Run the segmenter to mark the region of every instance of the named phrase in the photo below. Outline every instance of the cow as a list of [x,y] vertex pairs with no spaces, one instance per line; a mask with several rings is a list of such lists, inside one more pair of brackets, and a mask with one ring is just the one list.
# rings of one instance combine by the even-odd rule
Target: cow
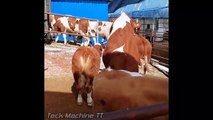
[[[54,27],[53,29],[53,26],[56,22],[58,19],[59,18],[64,17],[61,15],[47,14],[49,16],[47,17],[48,23],[49,31],[53,31]],[[51,33],[50,34],[52,39],[54,34],[52,33]]]
[[[77,18],[72,16],[50,15],[49,16],[49,24],[51,28],[51,30],[56,31],[67,33],[71,33],[78,34],[84,37],[85,40],[84,43],[81,44],[81,46],[88,46],[90,41],[90,37],[88,36],[96,36],[97,34],[97,32],[98,22],[96,21],[83,18]],[[64,43],[65,44],[67,43],[66,36],[66,34],[61,34],[63,35]],[[55,42],[57,43],[57,42],[59,38],[60,32],[56,38]],[[81,39],[83,37],[78,37],[78,39]],[[93,38],[95,42],[96,42],[96,38]],[[76,43],[75,39],[74,42],[75,43]]]
[[[122,13],[114,22],[112,26],[112,30],[109,36],[108,37],[108,41],[103,53],[103,60],[105,67],[105,68],[110,67],[117,70],[121,69],[128,70],[125,68],[129,68],[130,67],[127,63],[122,64],[127,66],[116,66],[115,68],[116,63],[120,63],[121,61],[125,62],[125,61],[129,62],[128,61],[127,59],[131,59],[134,58],[137,63],[138,63],[136,66],[136,63],[134,69],[132,69],[131,72],[137,72],[140,70],[136,69],[135,68],[139,66],[140,64],[143,68],[144,72],[145,75],[146,71],[149,71],[148,64],[151,58],[152,48],[151,43],[142,36],[140,36],[137,34],[136,34],[134,29],[136,28],[137,24],[134,20],[129,17],[126,13]],[[122,53],[126,55],[126,57],[118,58],[116,58],[120,60],[118,61],[111,56],[113,56],[112,53],[114,52],[118,52]],[[143,58],[145,62],[144,63],[139,59]],[[128,58],[128,57],[132,57],[132,58]],[[133,65],[130,66],[132,67]]]
[[[78,33],[75,31],[76,19],[75,17],[61,17],[59,18],[58,18],[56,22],[53,26],[53,29],[54,31],[65,32],[62,34],[63,36],[65,46],[67,42],[66,37],[66,33]],[[61,33],[58,33],[55,40],[55,42],[56,44],[58,40]]]
[[105,41],[106,37],[107,39],[110,33],[111,27],[113,23],[114,22],[106,21],[99,21],[98,24],[98,32],[97,30],[98,35],[102,37],[102,40],[101,42],[103,45],[104,39]]
[[101,58],[102,55],[102,52],[104,48],[102,44],[97,43],[97,44],[93,46],[98,52]]
[[77,102],[78,105],[82,105],[83,100],[82,97],[82,93],[84,92],[84,88],[86,89],[87,97],[87,104],[88,106],[92,106],[93,104],[92,96],[92,91],[93,81],[94,77],[98,74],[100,66],[100,55],[102,51],[98,45],[94,46],[96,47],[84,46],[82,46],[77,49],[73,56],[72,61],[72,69],[73,75],[78,93]]
[[107,70],[100,72],[94,79],[94,81],[93,86],[94,84],[93,93],[93,98],[95,103],[103,107],[104,110],[108,112],[113,111],[128,109],[135,108],[141,108],[153,105],[160,104],[168,104],[168,78],[160,78],[155,76],[147,75],[142,75],[136,72],[131,72],[123,70],[118,70],[110,69],[112,70]]
[[[64,32],[71,33],[77,33],[73,30],[75,26],[75,24],[76,18],[74,17],[67,17],[62,15],[48,14],[48,20],[49,30],[52,31]],[[57,35],[55,41],[56,44],[58,40],[60,35],[61,35],[61,33],[51,33],[51,36],[53,39],[53,35]],[[65,44],[67,43],[66,36],[66,34],[62,34],[63,35],[64,43]],[[77,38],[75,37],[74,37],[75,39]],[[71,36],[70,34],[69,37]],[[80,38],[79,36],[78,38]],[[75,40],[74,41],[75,43]]]
[[48,15],[47,19],[48,17],[48,25],[50,30],[53,29],[53,25],[55,24],[59,17],[60,18],[64,16],[61,15],[47,14]]
[[124,70],[138,72],[138,62],[133,58],[135,57],[133,57],[127,53],[115,51],[116,52],[109,53],[111,54],[107,54],[103,57],[108,58],[110,58],[109,62],[106,63],[110,65],[105,68],[109,68],[108,67],[118,70]]

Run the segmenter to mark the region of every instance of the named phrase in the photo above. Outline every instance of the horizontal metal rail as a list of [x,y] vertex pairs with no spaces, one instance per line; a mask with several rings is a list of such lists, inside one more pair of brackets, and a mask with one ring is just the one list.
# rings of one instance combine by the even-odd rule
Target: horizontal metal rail
[[170,59],[163,57],[159,56],[154,54],[152,54],[153,57],[157,57],[168,61]]
[[67,34],[75,36],[80,36],[93,37],[98,37],[96,36],[91,36],[78,34],[72,33],[62,32],[56,31],[52,31],[46,30],[43,32],[56,33]]
[[169,67],[169,64],[164,63],[159,61],[155,61],[151,60],[152,61],[160,64],[161,65],[168,67]]
[[168,104],[156,104],[158,105],[153,105],[145,107],[139,108],[134,108],[127,110],[122,110],[110,112],[103,113],[103,114],[102,118],[101,118],[97,116],[92,120],[123,120],[132,119],[136,120],[149,119],[162,116],[168,115],[168,108],[169,110]]
[[168,44],[164,44],[156,45],[154,43],[153,48],[153,52],[154,50],[166,52],[168,53],[169,49],[168,51],[168,48],[161,48],[164,47],[168,47]]

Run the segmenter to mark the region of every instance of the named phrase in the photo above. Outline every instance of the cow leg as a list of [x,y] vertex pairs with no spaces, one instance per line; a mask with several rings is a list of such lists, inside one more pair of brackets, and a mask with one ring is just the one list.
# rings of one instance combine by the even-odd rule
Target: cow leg
[[57,35],[55,41],[56,44],[59,38],[59,35]]
[[88,37],[84,37],[84,42],[80,45],[83,46],[88,46],[90,42],[90,38]]
[[77,103],[78,105],[82,105],[83,101],[82,97],[84,82],[83,83],[84,79],[83,81],[84,77],[84,76],[77,73],[74,73],[74,77],[76,84],[76,88],[78,92]]
[[76,44],[76,36],[73,36],[73,40],[75,46]]
[[[145,73],[145,64],[143,60],[143,58],[141,58],[140,61],[140,68],[142,71],[144,75]],[[142,74],[142,73],[141,72],[141,74]]]
[[86,34],[84,32],[80,31],[80,34],[85,37],[82,38],[84,38],[84,42],[80,45],[83,46],[88,46],[90,41],[90,38],[85,36]]
[[87,105],[89,106],[93,106],[93,100],[91,96],[92,95],[92,91],[91,90],[88,94],[87,92]]
[[64,45],[66,45],[67,41],[66,38],[66,34],[63,34],[64,41]]
[[[55,35],[51,32],[49,33],[50,35],[50,39],[53,40],[55,38],[53,36]],[[50,29],[49,27],[49,31],[52,31],[51,27]]]
[[90,43],[90,38],[88,38],[85,44],[85,46],[88,46]]
[[97,39],[95,38],[93,38],[94,42],[94,45],[98,44],[97,43]]
[[146,56],[144,56],[145,62],[145,69],[144,74],[147,72],[145,71],[149,72],[148,63],[148,57]]
[[85,88],[86,86],[87,98],[87,105],[89,106],[93,106],[92,92],[92,85],[93,83],[92,82],[93,78],[91,78],[87,80],[86,84]]
[[67,43],[70,43],[71,35],[68,35]]
[[103,37],[101,43],[103,43],[105,39]]
[[77,104],[80,105],[82,105],[83,101],[82,94],[78,94],[77,100]]
[[77,36],[76,39],[77,39],[77,43],[75,43],[81,45],[79,43],[81,42],[83,37],[81,36]]
[[88,46],[90,42],[90,38],[89,37],[85,37],[84,46]]

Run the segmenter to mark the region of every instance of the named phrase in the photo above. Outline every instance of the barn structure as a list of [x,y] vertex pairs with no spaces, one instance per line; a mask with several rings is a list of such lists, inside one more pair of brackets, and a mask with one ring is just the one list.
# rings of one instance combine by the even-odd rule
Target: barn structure
[[[108,0],[45,0],[45,10],[44,12],[48,13],[66,15],[70,16],[71,15],[80,18],[85,18],[89,19],[94,20],[108,21]],[[61,35],[58,41],[63,40],[63,37]],[[98,42],[102,41],[101,40],[100,36],[98,39]],[[45,29],[47,29],[47,23],[45,23]],[[47,15],[45,15],[45,19],[47,19]],[[93,39],[91,39],[91,42],[93,42]],[[68,35],[67,36],[68,38]],[[72,38],[71,39],[72,41]]]
[[150,33],[145,32],[149,25],[151,33],[153,34],[151,36],[150,42],[152,42],[153,47],[153,51],[152,58],[154,58],[158,60],[164,65],[168,67],[169,65],[168,51],[169,45],[168,47],[169,35],[169,1],[167,0],[130,0],[132,1],[126,0],[113,0],[109,5],[109,11],[108,15],[109,19],[118,17],[121,13],[122,12],[128,13],[127,14],[138,22],[142,24],[142,29],[141,27],[140,34],[144,36],[145,36]]
[[[143,32],[147,27],[148,23],[152,29],[156,34],[155,42],[156,41],[162,41],[163,39],[163,37],[162,37],[165,32],[169,31],[169,18],[169,4],[168,0],[132,0],[130,5],[130,1],[126,0],[115,0],[109,4],[109,18],[113,18],[117,17],[122,13],[120,12],[125,12],[131,17],[135,19],[140,23],[143,24],[142,29]],[[123,4],[127,4],[128,5],[123,5]]]

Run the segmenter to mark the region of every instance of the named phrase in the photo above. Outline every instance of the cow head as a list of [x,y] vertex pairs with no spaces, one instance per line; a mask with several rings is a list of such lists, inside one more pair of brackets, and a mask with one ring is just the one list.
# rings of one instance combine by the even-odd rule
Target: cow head
[[94,46],[94,47],[98,52],[100,55],[101,57],[102,53],[103,49],[104,49],[102,45],[101,44],[97,44],[95,45]]
[[142,26],[142,24],[135,22],[133,19],[130,21],[132,26],[133,27],[136,34],[139,34],[139,32]]

